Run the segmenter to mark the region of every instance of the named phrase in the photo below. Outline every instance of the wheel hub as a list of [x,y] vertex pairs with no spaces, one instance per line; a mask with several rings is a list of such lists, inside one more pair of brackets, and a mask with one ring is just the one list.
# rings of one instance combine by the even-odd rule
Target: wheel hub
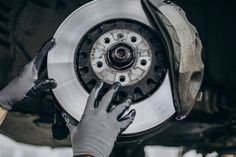
[[[98,33],[99,38],[94,42],[90,56],[90,60],[87,62],[91,62],[92,68],[97,77],[102,80],[108,84],[112,85],[116,82],[120,82],[122,86],[128,86],[133,85],[137,83],[145,77],[148,73],[151,67],[152,61],[152,51],[150,46],[145,38],[141,35],[129,29],[116,29],[109,31],[105,29],[102,31],[107,32],[103,34]],[[79,67],[83,67],[87,65],[81,65],[79,60]],[[84,45],[82,43],[79,48],[83,49]],[[112,22],[107,25],[110,26],[114,23]],[[86,80],[85,79],[82,75],[82,80]],[[127,22],[121,22],[124,24]],[[81,60],[86,58],[82,58]]]

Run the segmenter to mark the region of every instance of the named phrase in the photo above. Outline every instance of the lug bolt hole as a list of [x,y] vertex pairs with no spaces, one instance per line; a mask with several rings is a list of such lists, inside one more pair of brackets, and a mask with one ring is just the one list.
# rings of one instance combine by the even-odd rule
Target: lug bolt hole
[[140,63],[143,67],[144,66],[147,64],[147,61],[143,59],[143,60],[140,61]]
[[100,68],[104,65],[103,64],[100,60],[98,63],[97,61],[97,67]]
[[121,33],[120,33],[116,35],[118,36],[117,37],[120,39],[124,37],[125,36]]
[[108,44],[110,43],[110,39],[109,38],[105,38],[104,41],[107,45]]
[[131,36],[131,42],[133,42],[133,43],[137,41],[137,39],[134,35],[132,38]]
[[119,80],[121,81],[119,82],[125,82],[126,78],[125,76],[120,76]]

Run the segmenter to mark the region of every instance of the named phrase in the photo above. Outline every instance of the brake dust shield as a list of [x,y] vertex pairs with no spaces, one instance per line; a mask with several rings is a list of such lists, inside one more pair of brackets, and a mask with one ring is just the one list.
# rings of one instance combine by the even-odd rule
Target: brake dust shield
[[[140,1],[136,0],[95,0],[78,9],[69,16],[61,25],[55,34],[56,44],[54,48],[49,52],[48,59],[48,76],[55,79],[58,85],[53,91],[56,99],[61,106],[70,116],[79,121],[84,111],[89,92],[92,88],[98,79],[102,79],[105,83],[110,84],[116,81],[121,82],[124,93],[134,95],[136,99],[131,108],[136,110],[136,117],[133,123],[119,136],[125,138],[136,137],[151,133],[174,115],[175,111],[173,102],[168,70],[165,60],[165,50],[162,42],[160,36],[149,21],[143,9]],[[125,58],[121,63],[119,58]],[[114,63],[115,66],[109,66]]]

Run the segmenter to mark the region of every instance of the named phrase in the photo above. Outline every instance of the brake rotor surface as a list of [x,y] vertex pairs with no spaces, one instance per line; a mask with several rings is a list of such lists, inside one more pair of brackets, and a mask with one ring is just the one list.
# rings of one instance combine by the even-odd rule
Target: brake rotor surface
[[58,84],[57,88],[53,90],[55,97],[66,112],[79,121],[84,111],[87,99],[91,90],[99,79],[103,80],[108,86],[118,81],[122,84],[120,96],[124,97],[129,94],[134,96],[135,102],[130,108],[136,110],[136,117],[134,121],[121,136],[124,137],[136,137],[149,132],[168,120],[175,112],[166,61],[165,50],[158,31],[155,30],[144,12],[140,1],[134,0],[95,0],[78,9],[67,18],[58,29],[54,36],[56,40],[56,45],[50,52],[48,56],[48,74],[50,78],[54,78]]

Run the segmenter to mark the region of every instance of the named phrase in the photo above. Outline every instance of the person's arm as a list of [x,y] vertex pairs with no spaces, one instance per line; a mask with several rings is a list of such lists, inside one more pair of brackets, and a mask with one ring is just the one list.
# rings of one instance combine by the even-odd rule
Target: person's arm
[[5,118],[7,113],[7,110],[6,110],[1,107],[0,108],[0,125],[1,125]]

